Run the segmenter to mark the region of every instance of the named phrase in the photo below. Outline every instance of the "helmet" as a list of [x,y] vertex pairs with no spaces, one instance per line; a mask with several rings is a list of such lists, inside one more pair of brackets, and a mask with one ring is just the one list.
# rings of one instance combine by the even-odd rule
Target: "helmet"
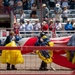
[[50,42],[49,38],[44,38],[43,40],[48,43],[49,42]]
[[43,42],[44,41],[47,46],[48,44],[50,41],[50,40],[45,34],[42,38],[43,38]]
[[46,34],[43,32],[42,32],[40,33],[40,37],[42,37]]

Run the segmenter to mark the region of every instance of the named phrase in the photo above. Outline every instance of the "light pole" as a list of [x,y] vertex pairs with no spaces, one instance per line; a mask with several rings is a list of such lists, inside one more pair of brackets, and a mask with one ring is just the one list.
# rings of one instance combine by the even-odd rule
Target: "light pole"
[[41,15],[40,18],[41,22],[40,20],[41,24],[41,29],[42,27],[42,0],[40,2],[40,8],[41,6],[40,11],[41,11],[40,14]]
[[41,1],[41,7],[40,5],[41,9],[40,12],[41,10],[41,17],[40,15],[41,23],[41,27],[42,25],[42,0]]

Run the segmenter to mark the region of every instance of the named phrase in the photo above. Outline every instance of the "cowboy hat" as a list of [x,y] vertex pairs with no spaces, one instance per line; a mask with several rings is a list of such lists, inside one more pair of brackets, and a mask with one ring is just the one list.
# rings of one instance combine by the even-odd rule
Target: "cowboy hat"
[[48,22],[44,21],[43,20],[42,25],[44,25]]
[[60,4],[58,3],[57,2],[56,7],[60,7]]
[[46,4],[43,4],[42,7],[46,6]]

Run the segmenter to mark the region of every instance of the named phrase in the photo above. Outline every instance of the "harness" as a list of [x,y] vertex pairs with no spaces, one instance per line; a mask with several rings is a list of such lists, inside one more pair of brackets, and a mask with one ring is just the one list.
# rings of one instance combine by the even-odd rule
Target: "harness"
[[[35,42],[35,46],[48,46],[49,41],[50,42],[48,38],[44,38],[42,43],[40,40],[40,37],[38,37],[38,39],[36,43]],[[50,58],[50,55],[47,50],[41,50],[40,52],[42,56],[44,56],[46,58]]]

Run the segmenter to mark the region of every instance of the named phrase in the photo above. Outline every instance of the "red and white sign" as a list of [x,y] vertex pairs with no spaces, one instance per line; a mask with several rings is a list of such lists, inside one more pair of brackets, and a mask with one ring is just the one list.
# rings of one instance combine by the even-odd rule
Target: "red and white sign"
[[5,30],[1,30],[1,37],[5,37],[8,36],[9,32]]

